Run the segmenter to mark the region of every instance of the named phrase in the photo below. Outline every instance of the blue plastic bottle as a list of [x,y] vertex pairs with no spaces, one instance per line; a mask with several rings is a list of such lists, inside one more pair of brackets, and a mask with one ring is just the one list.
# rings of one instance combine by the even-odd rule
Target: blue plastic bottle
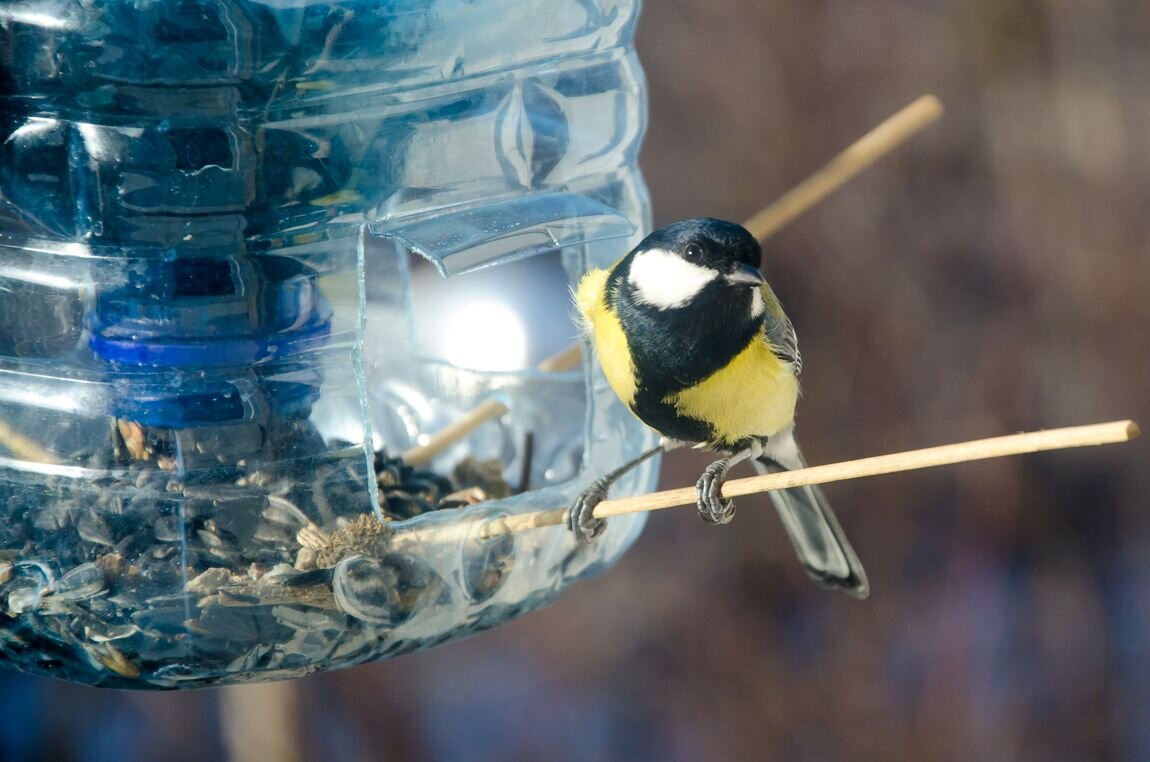
[[[471,272],[537,255],[560,263],[569,281],[622,255],[648,227],[647,197],[635,161],[645,119],[642,75],[631,46],[638,0],[27,0],[0,5],[0,655],[15,669],[116,687],[175,688],[288,677],[387,657],[487,628],[552,600],[570,581],[611,564],[637,536],[642,520],[617,520],[594,546],[579,546],[560,528],[484,540],[481,529],[493,516],[565,506],[585,482],[650,443],[650,435],[619,406],[596,371],[483,370],[455,365],[422,345],[410,288],[426,259],[464,295]],[[404,465],[397,456],[491,398],[507,409],[426,464]],[[619,491],[652,486],[649,467]],[[520,473],[531,490],[505,498]]]

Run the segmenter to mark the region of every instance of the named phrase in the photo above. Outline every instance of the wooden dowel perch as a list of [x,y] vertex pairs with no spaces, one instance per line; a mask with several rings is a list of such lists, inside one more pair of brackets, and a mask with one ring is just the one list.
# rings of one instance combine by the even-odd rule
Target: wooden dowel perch
[[[935,95],[924,95],[877,126],[835,157],[823,168],[747,221],[744,226],[761,241],[772,235],[879,159],[940,118],[943,112],[943,105]],[[479,426],[508,412],[507,406],[498,400],[488,399],[465,413],[460,418],[432,436],[428,441],[405,452],[401,458],[411,466],[423,466],[445,449],[467,436]],[[575,344],[546,359],[536,367],[543,372],[561,372],[577,367],[581,358],[581,347]]]
[[467,436],[479,426],[488,421],[498,418],[508,412],[507,406],[497,399],[489,398],[468,411],[443,429],[437,432],[425,443],[405,451],[402,456],[403,461],[412,466],[420,467],[426,464],[442,451]]
[[4,421],[0,420],[0,447],[8,451],[16,458],[27,461],[53,465],[60,463],[56,457],[32,439],[16,431]]
[[[727,481],[723,488],[723,496],[731,498],[778,489],[831,482],[1043,451],[1125,442],[1138,437],[1140,432],[1136,423],[1130,420],[1062,428],[983,439],[859,459]],[[594,516],[600,518],[695,504],[696,490],[690,487],[601,502],[595,509]],[[563,524],[566,507],[500,518],[491,521],[483,530],[484,538],[536,528]]]
[[814,174],[746,222],[744,226],[760,241],[766,239],[818,203],[865,169],[941,117],[944,110],[941,102],[936,96],[927,94],[919,98],[880,124],[839,154]]
[[[496,398],[489,398],[465,413],[446,427],[430,437],[428,441],[403,453],[402,459],[410,465],[418,467],[425,465],[442,451],[468,435],[479,426],[486,422],[497,418],[508,412],[508,407]],[[575,368],[581,360],[581,348],[576,343],[542,361],[536,368],[542,372],[563,372]]]

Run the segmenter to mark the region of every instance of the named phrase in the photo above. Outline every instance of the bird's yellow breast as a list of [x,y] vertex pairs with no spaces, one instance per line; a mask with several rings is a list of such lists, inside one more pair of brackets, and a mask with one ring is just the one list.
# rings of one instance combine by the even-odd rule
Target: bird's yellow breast
[[681,415],[706,421],[713,427],[715,440],[722,442],[737,442],[752,437],[766,437],[777,433],[792,422],[798,396],[798,381],[790,365],[777,358],[765,340],[754,340],[726,366],[694,386],[671,395],[666,399]]
[[629,407],[633,401],[636,391],[636,373],[623,328],[617,316],[606,306],[605,293],[609,271],[595,268],[587,272],[580,281],[575,294],[575,301],[584,322],[584,328],[592,339],[607,380],[618,397]]

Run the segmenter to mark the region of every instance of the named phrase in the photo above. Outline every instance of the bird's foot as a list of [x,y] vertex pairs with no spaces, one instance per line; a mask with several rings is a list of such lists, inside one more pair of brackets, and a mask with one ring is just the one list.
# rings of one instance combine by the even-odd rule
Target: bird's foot
[[696,484],[697,492],[697,504],[700,515],[706,523],[719,525],[728,523],[733,519],[735,512],[734,500],[722,497],[722,486],[725,481],[731,464],[725,459],[714,462],[708,466]]
[[568,510],[566,516],[566,523],[568,528],[580,542],[590,543],[600,535],[606,528],[606,520],[594,517],[593,512],[597,505],[607,498],[610,483],[604,479],[599,479],[592,483],[587,489],[582,492]]

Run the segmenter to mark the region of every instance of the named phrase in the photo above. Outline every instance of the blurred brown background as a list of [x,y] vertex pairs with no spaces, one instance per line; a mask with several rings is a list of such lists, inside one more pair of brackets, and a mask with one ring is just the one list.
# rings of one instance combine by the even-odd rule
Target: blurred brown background
[[[878,122],[924,92],[937,92],[948,108],[945,119],[785,230],[768,244],[765,269],[797,325],[806,364],[798,430],[809,460],[820,462],[1022,430],[1132,417],[1150,425],[1150,89],[1150,5],[1132,0],[935,0],[915,3],[890,0],[650,0],[640,21],[639,44],[650,85],[650,127],[642,158],[658,224],[701,214],[744,220]],[[827,491],[871,576],[873,596],[863,604],[813,587],[799,567],[766,499],[745,499],[731,529],[706,531],[690,509],[654,516],[639,543],[615,569],[574,589],[551,608],[489,633],[413,656],[296,682],[298,751],[303,758],[421,760],[550,759],[1150,759],[1150,490],[1146,443],[1013,459],[835,485]],[[170,696],[115,693],[5,674],[4,701],[44,706],[34,721],[42,758],[214,758],[224,753],[215,691]],[[706,459],[689,453],[667,458],[665,485],[692,484]]]

